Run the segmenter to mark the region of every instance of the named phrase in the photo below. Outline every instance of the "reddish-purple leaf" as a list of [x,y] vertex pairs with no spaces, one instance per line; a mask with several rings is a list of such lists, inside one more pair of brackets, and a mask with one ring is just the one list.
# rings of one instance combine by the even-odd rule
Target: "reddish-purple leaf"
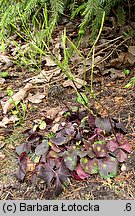
[[15,177],[20,181],[22,181],[24,178],[26,174],[27,164],[27,154],[28,153],[24,152],[19,156],[18,163],[19,166],[16,172],[15,173]]
[[59,152],[61,151],[59,147],[49,141],[49,145],[51,146],[51,149],[58,153]]
[[91,142],[87,140],[83,139],[83,142],[85,146],[85,148],[88,152],[89,148],[91,148],[92,147]]
[[122,143],[124,136],[122,133],[117,133],[119,134],[116,134],[117,139],[120,144],[122,144]]
[[65,129],[64,127],[66,133],[69,135],[70,135],[74,134],[75,130],[75,129],[72,123],[70,122],[69,122],[65,125]]
[[21,167],[18,167],[14,174],[15,177],[20,181],[22,181],[24,178],[26,174],[19,168]]
[[58,135],[50,139],[50,142],[56,145],[57,146],[65,144],[69,141],[69,138],[62,135],[62,133],[60,136],[60,132]]
[[27,137],[26,141],[33,144],[34,143],[38,143],[38,141],[43,137],[41,135],[36,132],[31,133],[33,134],[29,134],[31,135]]
[[73,172],[71,173],[73,178],[77,180],[82,180],[77,174],[75,171],[71,171]]
[[126,129],[123,123],[121,122],[117,122],[119,123],[115,123],[115,126],[116,128],[121,130],[125,133],[126,133]]
[[59,158],[59,156],[57,152],[53,150],[50,150],[47,155],[48,158]]
[[[83,142],[85,146],[86,151],[87,149],[87,154],[83,156],[85,156],[88,155],[91,159],[95,157],[95,154],[94,154],[92,146],[90,141],[88,141],[84,139],[83,138]],[[84,149],[84,151],[85,151],[85,150]]]
[[67,152],[64,156],[64,161],[67,168],[72,171],[76,169],[77,165],[77,156],[75,155],[73,151],[71,151]]
[[91,160],[92,159],[95,157],[95,153],[94,153],[92,148],[91,148],[87,151],[87,154]]
[[112,130],[112,126],[114,127],[114,122],[111,120],[112,125],[111,126],[110,121],[110,119],[108,118],[96,117],[95,122],[95,124],[97,128],[101,128],[103,130],[107,133],[110,133]]
[[17,154],[20,155],[24,152],[30,153],[29,152],[31,149],[31,147],[29,143],[27,142],[26,142],[22,144],[17,146],[16,149]]
[[96,157],[107,157],[107,149],[105,143],[102,141],[96,141],[93,145],[93,150],[96,155]]
[[79,111],[78,115],[78,119],[81,121],[84,117],[86,117],[88,113],[86,109],[85,111]]
[[63,190],[63,186],[61,182],[57,173],[55,175],[56,180],[55,178],[54,185],[54,191],[53,192],[54,196],[58,196],[62,191]]
[[90,127],[95,128],[95,116],[91,114],[89,114],[88,118],[88,122],[90,126]]
[[63,185],[62,184],[70,182],[68,180],[69,175],[70,176],[71,176],[68,169],[67,168],[64,163],[63,160],[59,160],[55,159],[55,160],[50,159],[46,164],[40,164],[38,169],[39,175],[47,184],[48,186],[49,187],[52,182],[54,186],[53,194],[56,196],[60,193],[61,193],[63,189]]
[[47,153],[49,149],[49,147],[48,140],[43,140],[43,142],[41,144],[36,147],[35,152],[36,155],[43,155]]
[[82,136],[80,131],[79,128],[78,128],[75,135],[74,140],[77,141],[81,141],[82,140]]
[[90,159],[86,157],[80,159],[80,164],[84,171],[89,174],[94,174],[98,172],[98,166],[97,159],[93,158],[95,159]]
[[109,158],[102,159],[98,159],[98,168],[100,176],[101,176],[105,179],[110,178],[112,178],[116,176],[118,168],[118,162],[116,158],[109,156],[107,157]]
[[89,174],[85,172],[84,171],[79,163],[78,165],[75,171],[76,171],[77,176],[79,180],[88,178],[89,176]]
[[87,155],[87,151],[84,151],[84,149],[79,148],[81,149],[77,148],[74,150],[74,154],[80,157],[80,158],[86,156]]
[[127,142],[129,141],[125,141],[123,145],[120,145],[120,148],[129,153],[131,153],[132,149],[132,146]]
[[58,169],[57,173],[59,178],[62,184],[63,183],[68,183],[69,182],[68,177],[72,176],[71,175],[65,164],[63,160],[62,160]]
[[107,143],[107,147],[109,151],[113,152],[118,149],[119,146],[116,140],[111,140]]
[[38,167],[38,176],[43,179],[46,183],[48,185],[49,185],[53,178],[54,177],[53,166],[51,168],[50,164],[46,163],[47,164],[40,164]]
[[107,146],[108,150],[112,152],[116,151],[117,149],[121,149],[129,153],[131,153],[132,148],[130,144],[128,142],[124,137],[122,133],[121,135],[120,133],[115,136],[117,136],[117,140],[111,139],[113,140],[108,141]]
[[43,117],[45,118],[43,119],[46,123],[47,125],[51,125],[53,121],[53,120],[47,117]]
[[24,152],[19,156],[18,162],[21,167],[22,170],[26,171],[27,165],[27,157],[28,159],[27,154],[28,153]]
[[70,122],[74,122],[72,121],[77,122],[78,122],[78,117],[79,119],[78,113],[72,112],[71,114],[66,117],[67,121]]
[[127,158],[127,154],[122,150],[120,148],[116,154],[117,160],[120,162],[124,162]]

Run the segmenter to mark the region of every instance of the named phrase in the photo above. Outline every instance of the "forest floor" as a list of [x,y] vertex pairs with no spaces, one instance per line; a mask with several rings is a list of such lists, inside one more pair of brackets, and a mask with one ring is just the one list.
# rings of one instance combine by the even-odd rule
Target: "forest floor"
[[[125,136],[132,146],[132,150],[123,166],[120,167],[116,177],[108,181],[103,179],[98,175],[92,175],[87,179],[79,181],[72,178],[69,186],[57,197],[51,197],[48,199],[78,199],[93,200],[102,199],[107,200],[122,199],[135,199],[135,144],[134,140],[135,136],[134,126],[135,120],[134,115],[135,111],[134,100],[135,94],[134,87],[129,88],[125,88],[125,86],[135,74],[135,42],[134,37],[124,37],[122,32],[126,31],[127,26],[119,28],[111,23],[109,27],[106,23],[100,38],[95,48],[95,59],[96,65],[94,69],[93,84],[94,93],[106,109],[103,109],[82,87],[79,91],[85,93],[89,99],[91,107],[97,110],[100,115],[107,116],[106,110],[108,110],[111,117],[118,120],[122,121],[126,129]],[[1,79],[0,90],[0,101],[6,101],[8,97],[6,89],[10,87],[16,93],[27,84],[33,83],[28,87],[28,93],[23,99],[23,103],[27,104],[26,116],[25,120],[21,122],[21,124],[16,126],[15,119],[9,119],[12,115],[11,110],[8,111],[1,106],[0,115],[0,199],[4,200],[37,199],[46,199],[45,194],[46,189],[43,181],[39,180],[38,184],[31,184],[28,178],[21,182],[16,179],[13,174],[17,168],[17,155],[15,151],[16,147],[24,141],[24,137],[23,132],[27,129],[33,127],[38,122],[46,116],[53,117],[58,116],[65,108],[64,104],[70,108],[77,104],[75,91],[71,83],[67,83],[66,77],[55,64],[46,59],[42,61],[42,70],[46,72],[47,83],[38,77],[39,84],[36,80],[38,75],[33,73],[32,69],[33,65],[29,67],[23,66],[19,66],[13,62],[16,57],[17,52],[12,42],[13,39],[19,41],[20,45],[26,47],[26,42],[19,40],[15,34],[7,40],[11,42],[4,53],[0,52],[0,72],[8,72],[8,76]],[[65,25],[67,28],[67,34],[72,40],[76,39],[76,25],[68,20],[67,22],[63,21],[59,24],[55,31],[50,49],[55,53],[61,46],[61,34]],[[70,67],[74,75],[78,78],[83,79],[84,67],[80,58],[77,54],[71,58]],[[82,53],[86,56],[90,49],[88,38],[89,32],[83,39],[80,49]],[[86,80],[88,88],[91,78],[91,60],[87,61]],[[61,85],[62,87],[62,97],[57,97],[57,94],[61,94]],[[129,70],[129,74],[126,74],[125,70]],[[135,26],[135,21],[131,24]],[[54,86],[58,86],[56,89]]]

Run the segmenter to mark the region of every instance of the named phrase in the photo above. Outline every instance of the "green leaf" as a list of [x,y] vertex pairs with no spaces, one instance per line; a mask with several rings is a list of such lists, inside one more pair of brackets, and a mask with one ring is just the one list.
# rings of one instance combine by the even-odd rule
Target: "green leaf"
[[5,78],[7,78],[9,75],[9,73],[7,72],[0,72],[0,77]]
[[132,72],[130,70],[126,69],[124,69],[123,72],[125,75],[128,75]]
[[12,89],[7,89],[6,91],[9,97],[11,98],[13,96],[14,92],[14,90]]
[[133,76],[130,80],[130,82],[125,85],[125,88],[130,88],[134,86],[135,84],[135,76]]
[[71,113],[69,111],[65,113],[64,116],[66,117],[71,115]]
[[125,85],[125,88],[130,88],[132,85],[133,84],[129,82],[129,83]]
[[15,110],[12,110],[12,114],[14,115],[18,115],[19,111]]
[[21,106],[24,113],[26,110],[26,105],[23,103],[21,103]]
[[1,51],[4,52],[5,50],[5,44],[3,40],[1,43]]
[[76,106],[74,106],[71,108],[72,112],[77,112],[78,111],[78,107]]
[[43,130],[46,128],[46,122],[41,120],[40,125],[39,123],[39,127],[42,131]]

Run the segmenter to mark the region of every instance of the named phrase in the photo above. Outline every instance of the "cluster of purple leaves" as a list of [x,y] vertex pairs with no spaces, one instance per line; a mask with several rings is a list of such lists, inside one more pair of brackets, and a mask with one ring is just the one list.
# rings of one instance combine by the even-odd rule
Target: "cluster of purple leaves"
[[[54,188],[53,192],[57,196],[62,190],[63,184],[66,185],[69,183],[69,177],[71,176],[78,180],[88,178],[90,174],[95,174],[99,173],[104,179],[115,177],[117,173],[118,167],[118,162],[124,162],[127,158],[127,154],[131,152],[131,147],[128,142],[125,138],[123,134],[125,131],[123,124],[108,118],[97,117],[84,111],[78,111],[74,112],[70,112],[65,118],[65,122],[60,123],[58,130],[51,138],[43,137],[37,132],[33,132],[31,128],[24,132],[25,138],[25,142],[17,147],[16,151],[19,156],[18,159],[18,168],[15,174],[18,180],[23,181],[27,174],[27,162],[30,155],[40,156],[40,161],[36,164],[35,168],[32,172],[31,178],[32,182],[37,176],[42,178],[45,182],[48,188],[53,184]],[[49,135],[51,132],[51,128],[53,125],[52,119],[46,119],[47,126],[46,129]],[[115,135],[117,136],[112,135],[112,130],[116,130],[120,132]]]

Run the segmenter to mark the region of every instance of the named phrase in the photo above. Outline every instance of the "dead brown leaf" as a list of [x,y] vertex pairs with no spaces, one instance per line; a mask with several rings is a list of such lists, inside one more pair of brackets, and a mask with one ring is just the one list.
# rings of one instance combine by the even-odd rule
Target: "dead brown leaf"
[[1,77],[0,78],[0,85],[3,85],[5,81],[5,79]]
[[56,108],[52,108],[48,110],[47,111],[46,113],[47,117],[48,117],[53,120],[55,118],[58,113],[60,108],[58,107]]
[[85,48],[89,46],[90,42],[90,32],[87,32],[87,35],[86,33],[82,39],[80,47],[83,48]]
[[[87,82],[79,78],[75,78],[75,85],[74,84],[71,80],[68,79],[68,80],[64,81],[63,86],[66,87],[70,86],[73,87],[75,90],[77,86],[77,89],[80,89],[83,86],[87,84]],[[76,85],[76,86],[75,86]]]
[[128,48],[128,52],[132,54],[134,57],[135,55],[135,46],[129,46]]
[[56,66],[57,64],[52,60],[50,56],[47,56],[43,59],[46,61],[45,65],[48,66]]
[[29,82],[34,84],[37,83],[35,84],[40,83],[44,83],[48,82],[46,83],[50,82],[50,81],[54,76],[58,76],[60,74],[61,70],[60,68],[56,67],[56,68],[46,71],[47,70],[42,70],[40,74],[36,76],[29,78],[23,82],[28,82],[29,80]]
[[7,124],[14,123],[18,121],[18,118],[17,117],[13,115],[14,116],[12,116],[9,118],[5,116],[3,118],[1,122],[0,123],[0,127],[5,127],[6,129],[7,125]]
[[135,56],[130,53],[128,53],[127,58],[128,62],[132,65],[134,65],[135,63]]
[[17,148],[12,144],[8,144],[8,149],[11,150],[15,150]]
[[42,102],[42,99],[45,98],[45,94],[42,94],[38,92],[34,95],[33,95],[30,93],[27,99],[31,102],[34,103],[38,104],[38,103]]
[[12,63],[12,62],[8,56],[4,54],[0,51],[0,62],[5,63],[7,66],[8,68]]
[[59,124],[60,123],[58,123],[54,124],[54,125],[51,129],[52,132],[55,133],[56,133],[57,130],[58,132]]
[[114,68],[108,68],[110,69],[106,69],[102,71],[101,72],[102,75],[110,75],[112,79],[123,78],[125,77],[124,73],[121,72],[121,70],[118,70]]
[[128,52],[127,59],[128,61],[132,66],[135,62],[135,46],[129,46],[128,48]]
[[[27,95],[28,91],[34,86],[30,83],[27,83],[24,88],[20,89],[18,93],[17,91],[17,93],[13,95],[13,99],[16,103],[20,103],[20,101],[24,99]],[[2,109],[3,109],[3,113],[5,114],[9,111],[14,108],[14,104],[12,102],[10,98],[9,100],[5,102],[1,101]]]
[[5,153],[4,155],[1,151],[0,154],[0,161],[4,159],[5,157]]
[[0,149],[1,149],[7,144],[5,142],[0,140]]

